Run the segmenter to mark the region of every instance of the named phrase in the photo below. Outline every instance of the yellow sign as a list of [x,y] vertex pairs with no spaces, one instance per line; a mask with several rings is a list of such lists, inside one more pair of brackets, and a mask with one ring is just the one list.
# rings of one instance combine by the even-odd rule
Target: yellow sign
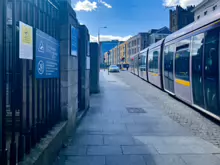
[[32,28],[23,24],[22,27],[22,42],[23,44],[27,44],[32,45]]
[[33,60],[33,28],[30,26],[20,21],[19,22],[19,58],[22,59],[26,59]]

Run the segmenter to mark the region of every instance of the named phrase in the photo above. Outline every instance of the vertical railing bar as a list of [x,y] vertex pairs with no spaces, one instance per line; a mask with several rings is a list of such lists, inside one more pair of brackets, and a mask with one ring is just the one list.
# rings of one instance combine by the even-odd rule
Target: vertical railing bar
[[11,106],[12,116],[12,132],[11,136],[10,153],[10,165],[16,165],[16,144],[15,137],[16,117],[16,95],[15,97],[16,91],[15,92],[16,88],[16,0],[13,0],[12,3],[12,55],[13,53],[12,64],[13,68],[12,74],[12,84],[13,82],[12,89],[12,102]]
[[[23,121],[23,97],[24,99],[23,92],[23,75],[24,77],[23,72],[23,60],[20,60],[19,71],[20,69],[20,75],[21,73],[20,77],[21,81],[20,82],[21,98],[20,103],[21,104],[20,109],[20,133],[19,137],[18,154],[18,162],[22,161],[24,159],[25,147],[25,139],[24,132],[23,128],[24,130]],[[22,22],[24,17],[23,10],[23,1],[21,0],[20,3],[20,19]]]
[[[44,136],[47,132],[46,128],[45,130],[46,126],[46,109],[45,104],[46,106],[45,99],[46,98],[45,95],[46,94],[45,87],[45,81],[43,78],[42,83],[42,116],[43,114],[42,118],[43,122],[42,120],[43,134]],[[45,33],[45,30],[46,17],[45,17],[46,15],[44,11],[43,20],[42,19],[43,23],[43,27],[42,29]],[[43,7],[44,9],[46,5],[46,4],[44,2]]]
[[3,43],[2,48],[2,54],[0,58],[1,66],[1,72],[0,74],[2,74],[1,77],[3,79],[0,79],[1,83],[1,88],[2,93],[0,95],[2,95],[1,102],[0,108],[1,114],[1,124],[0,122],[1,128],[1,135],[0,140],[1,139],[0,143],[1,148],[0,149],[0,161],[1,161],[3,165],[7,165],[7,157],[6,138],[6,22],[7,4],[7,0],[3,0],[2,3],[2,22],[3,20],[2,25],[2,39]]
[[[25,60],[24,62],[26,63],[26,112],[27,110],[26,115],[26,127],[27,131],[26,138],[26,153],[28,154],[30,153],[31,145],[31,138],[30,117],[30,99],[29,95],[30,97],[29,88],[29,75],[30,77],[29,72],[29,60]],[[25,4],[26,10],[25,8],[26,12],[25,21],[26,22],[28,23],[28,13],[30,5],[29,2],[25,1],[27,2],[24,1],[26,5]]]
[[[36,89],[37,95],[37,126],[36,124],[37,128],[37,142],[41,141],[40,140],[40,130],[41,132],[40,128],[41,130],[40,125],[40,106],[41,108],[40,101],[40,79],[37,79],[36,83],[37,87],[37,91]],[[42,30],[41,26],[42,27],[41,19],[42,21],[42,10],[41,12],[42,4],[45,2],[43,1],[42,3],[42,1],[38,4],[40,4],[39,9],[40,9],[38,21],[38,27],[41,31]]]
[[[32,120],[31,137],[31,143],[32,147],[34,147],[36,143],[37,139],[36,137],[37,135],[36,118],[36,107],[35,103],[36,97],[35,98],[36,92],[36,87],[35,70],[35,48],[36,50],[35,45],[35,39],[34,41],[33,47],[34,53],[34,58],[32,62]],[[32,5],[33,5],[32,12],[32,18],[33,28],[35,28],[38,20],[36,19],[38,19],[37,8],[39,0],[35,0]],[[36,38],[36,31],[34,31],[34,38]]]

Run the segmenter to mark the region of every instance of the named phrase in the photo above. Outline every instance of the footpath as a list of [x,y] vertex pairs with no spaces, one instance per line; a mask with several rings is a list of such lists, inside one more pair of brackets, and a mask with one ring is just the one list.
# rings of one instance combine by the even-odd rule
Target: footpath
[[61,150],[56,162],[55,165],[220,165],[220,149],[211,143],[193,135],[190,130],[182,126],[173,120],[161,110],[158,106],[142,97],[130,86],[125,83],[119,78],[121,73],[117,73],[108,75],[107,71],[100,71],[100,79],[101,93],[91,97],[91,107],[82,121],[75,131],[72,132],[72,137],[70,137],[67,147]]

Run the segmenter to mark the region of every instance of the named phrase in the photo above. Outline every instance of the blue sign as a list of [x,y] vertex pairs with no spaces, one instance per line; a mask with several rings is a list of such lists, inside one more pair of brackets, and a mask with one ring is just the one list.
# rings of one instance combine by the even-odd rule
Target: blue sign
[[35,75],[37,79],[50,78],[59,78],[60,66],[60,45],[58,41],[52,37],[45,33],[37,29],[36,30],[36,48],[35,53],[36,57],[35,70]]
[[78,29],[74,28],[76,27],[71,26],[71,55],[74,56],[78,56]]

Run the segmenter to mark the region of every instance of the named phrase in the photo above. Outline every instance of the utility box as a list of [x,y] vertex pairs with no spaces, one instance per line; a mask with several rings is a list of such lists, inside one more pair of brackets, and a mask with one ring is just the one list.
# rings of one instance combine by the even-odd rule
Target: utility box
[[100,92],[99,79],[100,63],[99,59],[100,59],[99,47],[98,43],[90,43],[90,63],[91,67],[90,72],[90,92],[91,94],[95,93],[99,93]]
[[78,86],[78,104],[79,110],[85,110],[89,108],[90,100],[90,65],[89,46],[89,33],[87,27],[84,25],[80,25],[79,30],[80,35],[79,40],[79,46],[80,52],[79,50],[78,65],[78,81],[79,79]]

